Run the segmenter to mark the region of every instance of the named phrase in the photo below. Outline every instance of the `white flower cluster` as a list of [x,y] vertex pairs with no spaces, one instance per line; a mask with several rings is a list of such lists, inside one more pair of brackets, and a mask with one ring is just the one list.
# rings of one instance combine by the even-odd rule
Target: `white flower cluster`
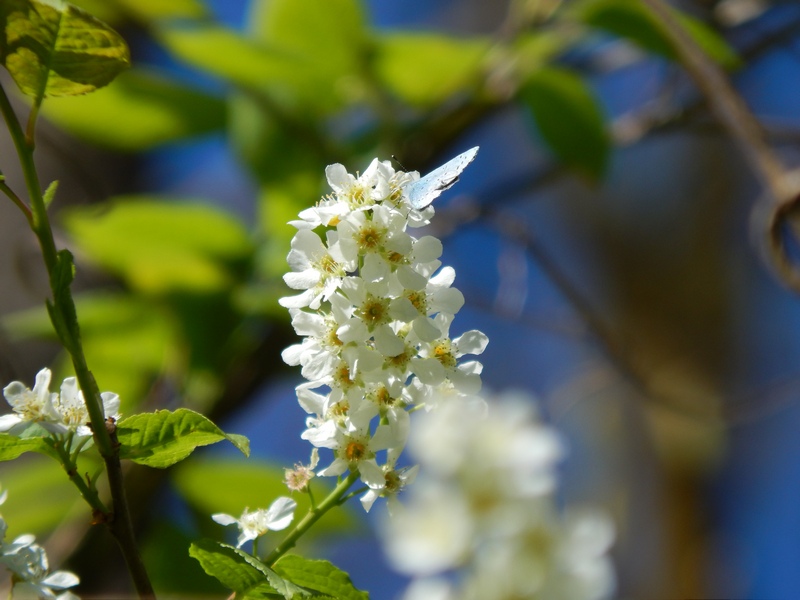
[[[58,393],[51,393],[49,388],[52,375],[50,369],[44,368],[38,372],[33,390],[26,387],[23,383],[16,381],[10,383],[3,390],[3,394],[14,412],[0,417],[0,432],[17,435],[34,423],[39,425],[49,432],[55,434],[64,434],[72,431],[78,436],[91,436],[90,420],[82,392],[78,387],[77,380],[73,377],[65,378]],[[119,419],[120,400],[118,395],[111,392],[103,392],[101,395],[106,418]]]
[[[79,584],[79,578],[71,572],[59,570],[51,573],[45,549],[36,543],[34,535],[26,534],[18,537],[11,542],[4,541],[8,525],[0,515],[0,564],[10,571],[13,586],[9,598],[34,598],[51,600],[78,600],[78,596],[68,591],[58,592]],[[8,493],[4,491],[0,497],[0,504],[4,503]]]
[[559,513],[554,499],[555,467],[562,454],[562,444],[554,431],[537,420],[532,399],[515,394],[492,402],[442,403],[437,410],[420,416],[408,445],[412,456],[419,464],[422,472],[402,510],[396,511],[383,527],[384,547],[396,569],[416,578],[402,600],[601,600],[614,592],[614,572],[607,553],[615,535],[612,523],[602,514],[592,511]]
[[[299,402],[309,415],[303,438],[319,448],[330,448],[335,456],[333,462],[316,474],[336,476],[357,471],[369,490],[360,500],[367,511],[379,496],[391,498],[414,477],[415,469],[395,469],[396,462],[409,434],[409,408],[424,405],[428,408],[442,396],[469,397],[480,390],[480,362],[459,360],[465,355],[482,353],[488,341],[483,333],[473,330],[451,340],[450,325],[464,302],[462,293],[452,286],[456,274],[451,267],[441,267],[442,242],[431,236],[413,237],[406,229],[428,224],[434,208],[412,209],[403,190],[419,177],[417,173],[396,172],[389,161],[374,160],[362,175],[355,177],[338,164],[327,167],[325,175],[334,193],[300,214],[300,219],[292,223],[298,230],[292,241],[288,261],[292,271],[283,277],[289,286],[301,292],[279,302],[289,309],[295,331],[305,339],[282,352],[285,363],[301,366],[307,382],[296,389]],[[386,451],[384,464],[378,464],[378,452]]]

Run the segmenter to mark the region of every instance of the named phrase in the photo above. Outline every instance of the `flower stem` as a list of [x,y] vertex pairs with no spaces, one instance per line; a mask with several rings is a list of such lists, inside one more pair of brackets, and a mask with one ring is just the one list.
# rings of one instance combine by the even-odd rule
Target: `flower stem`
[[[33,156],[35,143],[29,135],[33,135],[38,107],[38,102],[34,107],[27,124],[28,134],[24,132],[3,88],[0,84],[0,109],[15,146],[23,172],[32,212],[31,228],[38,239],[49,278],[53,301],[51,315],[56,331],[64,347],[70,354],[77,379],[82,390],[89,415],[95,443],[105,463],[113,505],[112,512],[105,511],[101,517],[117,541],[124,556],[138,594],[142,598],[154,598],[154,592],[135,542],[132,523],[128,510],[118,452],[118,444],[106,427],[102,399],[96,382],[88,367],[81,343],[79,326],[75,317],[76,311],[70,288],[59,280],[63,268],[59,269],[59,259]],[[64,326],[60,327],[56,321],[60,321]]]
[[295,545],[298,539],[307,531],[323,516],[332,508],[339,505],[344,502],[345,495],[354,482],[358,479],[359,473],[356,471],[350,473],[347,478],[340,482],[337,486],[317,507],[310,510],[306,515],[293,529],[281,543],[264,559],[264,563],[271,567],[280,558]]

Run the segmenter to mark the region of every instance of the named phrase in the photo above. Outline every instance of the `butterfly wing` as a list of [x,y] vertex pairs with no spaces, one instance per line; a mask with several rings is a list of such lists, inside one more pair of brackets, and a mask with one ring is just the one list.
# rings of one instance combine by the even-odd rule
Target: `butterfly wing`
[[454,185],[463,171],[474,159],[479,148],[477,146],[457,156],[418,180],[407,185],[404,191],[412,207],[416,209],[423,209],[434,201],[441,193]]

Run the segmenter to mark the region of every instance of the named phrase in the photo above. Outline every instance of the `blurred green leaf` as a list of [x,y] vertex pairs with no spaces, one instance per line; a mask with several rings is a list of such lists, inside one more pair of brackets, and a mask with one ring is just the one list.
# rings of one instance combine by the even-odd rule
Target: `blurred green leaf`
[[[662,24],[643,4],[635,0],[590,0],[577,6],[579,18],[591,26],[605,30],[621,37],[627,38],[646,50],[673,60],[678,59],[668,36],[664,32]],[[723,66],[730,69],[739,66],[740,60],[735,51],[718,33],[697,19],[678,11],[674,11],[676,18],[707,55]]]
[[247,38],[233,30],[214,24],[201,22],[190,24],[181,23],[164,25],[156,28],[156,35],[163,45],[178,58],[197,68],[249,89],[264,90],[270,85],[285,84],[296,85],[305,66],[298,58],[280,49]]
[[330,110],[350,101],[362,97],[363,91],[360,83],[369,37],[361,2],[354,0],[273,0],[269,2],[255,3],[250,30],[256,38],[298,59],[300,63],[299,78],[294,92],[307,104],[322,110]]
[[[202,514],[209,515],[219,512],[237,515],[245,508],[266,507],[276,498],[286,494],[283,468],[255,460],[211,459],[201,458],[185,463],[175,470],[172,481],[183,498]],[[306,537],[335,532],[341,534],[354,531],[358,524],[349,510],[338,510],[327,513]],[[317,497],[322,497],[333,488],[321,479],[314,479],[311,484]],[[302,516],[311,508],[307,495],[303,494],[295,498],[298,504],[295,515]]]
[[[81,327],[82,344],[93,373],[102,390],[111,390],[120,395],[123,414],[132,412],[157,375],[170,368],[169,362],[176,357],[178,343],[173,324],[163,309],[150,300],[121,293],[93,292],[76,296],[75,301]],[[5,316],[1,324],[13,338],[34,337],[52,339],[55,333],[45,311],[38,307]],[[72,374],[72,363],[67,359],[65,368],[56,374],[67,376]]]
[[249,441],[244,436],[224,433],[211,421],[202,415],[187,409],[179,409],[173,412],[162,410],[151,413],[141,413],[121,420],[117,426],[117,434],[120,444],[120,458],[132,460],[137,463],[156,468],[166,468],[186,458],[198,447],[215,443],[226,439],[235,445],[245,456],[249,455]]
[[609,137],[605,129],[602,113],[592,92],[579,76],[563,69],[547,66],[533,73],[521,87],[520,96],[532,113],[543,139],[562,162],[593,180],[599,179],[605,171],[611,146]]
[[70,3],[74,5],[101,20],[112,25],[124,20],[124,14],[120,7],[112,0],[71,0]]
[[381,35],[377,42],[374,59],[374,68],[379,81],[402,100],[416,106],[425,107],[434,106],[456,93],[467,89],[479,81],[482,64],[490,45],[487,39],[459,39],[439,34],[399,32]]
[[73,485],[65,475],[62,467],[52,459],[32,455],[4,465],[0,469],[0,480],[3,490],[8,490],[8,498],[0,509],[9,527],[6,540],[25,533],[45,534],[67,519],[83,519],[85,523],[89,518],[89,510]]
[[3,0],[0,4],[0,58],[23,93],[36,98],[83,94],[109,84],[118,73],[130,65],[130,57],[126,43],[113,29],[84,11],[61,0]]
[[75,241],[75,245],[90,259],[112,272],[124,277],[132,287],[144,292],[157,294],[173,290],[204,292],[227,289],[233,279],[232,263],[246,261],[253,250],[248,234],[241,223],[231,215],[209,205],[196,202],[169,202],[164,198],[149,196],[129,196],[116,198],[102,207],[79,208],[65,211],[64,224]]
[[167,19],[202,19],[211,16],[203,1],[197,0],[110,0],[112,4],[115,4],[147,23],[154,20]]
[[296,555],[284,555],[274,566],[275,571],[286,579],[298,585],[327,595],[338,600],[368,600],[370,594],[357,590],[353,585],[348,574],[336,567],[328,561],[307,559]]
[[87,97],[51,99],[43,105],[43,115],[74,135],[95,144],[125,151],[142,151],[166,142],[221,129],[225,126],[226,114],[225,103],[219,99],[182,85],[146,69],[134,69],[120,75],[115,84]]

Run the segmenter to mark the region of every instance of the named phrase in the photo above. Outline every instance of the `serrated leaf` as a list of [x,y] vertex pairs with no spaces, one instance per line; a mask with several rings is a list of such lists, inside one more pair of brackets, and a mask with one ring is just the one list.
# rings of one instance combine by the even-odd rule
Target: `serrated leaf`
[[254,249],[241,222],[228,213],[201,202],[177,202],[153,196],[129,196],[116,198],[99,210],[95,207],[67,210],[63,222],[75,241],[75,245],[93,261],[124,278],[134,288],[145,293],[159,294],[175,290],[206,292],[228,289],[235,279],[235,265],[245,263]]
[[226,107],[223,101],[169,79],[151,70],[135,68],[120,75],[113,86],[109,86],[87,97],[77,98],[54,98],[45,103],[42,112],[47,118],[72,134],[92,143],[124,151],[139,151],[149,149],[163,143],[222,129],[226,120]]
[[249,598],[261,598],[277,594],[289,600],[296,597],[309,596],[309,592],[286,580],[256,558],[234,547],[209,540],[201,540],[192,544],[189,551],[190,555],[198,560],[206,573],[214,577],[238,594],[242,594]]
[[[239,458],[207,458],[203,457],[186,462],[178,467],[172,478],[173,484],[184,499],[201,514],[209,515],[219,512],[239,515],[244,507],[267,507],[275,498],[286,494],[284,467],[252,459],[244,461]],[[313,538],[322,534],[351,535],[357,534],[358,524],[350,510],[345,508],[327,513],[303,539]],[[311,484],[317,496],[324,497],[333,487],[322,478],[315,478]],[[311,508],[307,495],[303,494],[295,498],[298,504],[295,515],[303,515]]]
[[0,4],[0,58],[23,93],[38,99],[48,96],[59,96],[85,94],[110,83],[118,73],[130,65],[130,57],[126,43],[113,29],[84,11],[61,0],[3,0]]
[[192,453],[196,447],[212,444],[226,439],[235,445],[245,456],[249,456],[249,443],[244,436],[231,436],[223,432],[211,421],[199,413],[186,409],[179,409],[173,412],[166,410],[135,415],[122,420],[117,424],[117,435],[121,445],[120,458],[132,460],[137,463],[156,468],[165,468],[182,460]]
[[41,437],[34,437],[22,438],[4,433],[0,433],[0,461],[7,461],[15,459],[27,452],[35,452],[51,456],[57,459],[58,453]]
[[[579,18],[591,26],[605,30],[621,37],[627,38],[646,50],[673,60],[678,58],[670,40],[658,18],[651,14],[642,3],[634,0],[591,0],[580,5],[578,12]],[[674,15],[687,32],[712,59],[727,68],[736,68],[740,63],[740,59],[734,50],[719,34],[699,20],[678,11],[673,10]]]
[[328,561],[307,559],[296,555],[285,555],[274,564],[274,570],[286,579],[302,587],[319,592],[340,600],[368,600],[369,594],[354,587],[348,574],[336,567]]
[[588,86],[575,74],[560,68],[548,67],[541,69],[530,75],[520,90],[520,97],[531,111],[543,139],[562,162],[593,180],[599,179],[605,171],[611,146],[600,108]]
[[261,586],[267,586],[272,593],[278,593],[267,584],[265,575],[261,571],[249,564],[235,548],[210,540],[200,540],[191,544],[189,551],[190,556],[199,561],[204,571],[221,582],[226,587],[238,593],[245,593]]
[[440,34],[403,32],[382,35],[377,41],[373,65],[376,75],[382,84],[400,98],[410,104],[423,107],[436,105],[458,92],[464,90],[477,81],[482,63],[490,46],[487,39],[459,39]]

